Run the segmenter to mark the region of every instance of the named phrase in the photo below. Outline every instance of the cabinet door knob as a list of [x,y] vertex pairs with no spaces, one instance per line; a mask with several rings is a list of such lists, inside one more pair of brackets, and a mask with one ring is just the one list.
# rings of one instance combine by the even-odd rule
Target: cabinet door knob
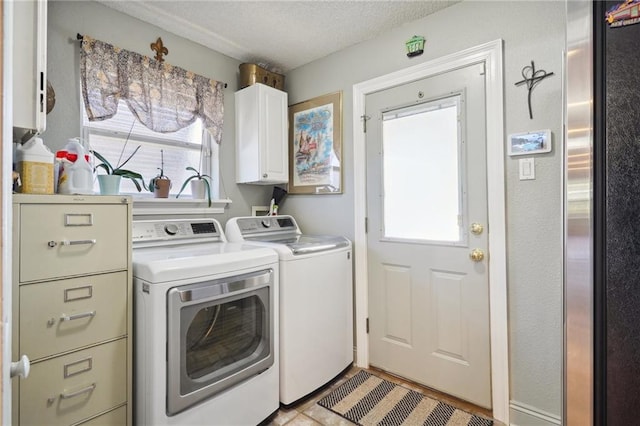
[[263,178],[267,178],[268,176],[267,172],[266,174],[265,172],[262,176]]

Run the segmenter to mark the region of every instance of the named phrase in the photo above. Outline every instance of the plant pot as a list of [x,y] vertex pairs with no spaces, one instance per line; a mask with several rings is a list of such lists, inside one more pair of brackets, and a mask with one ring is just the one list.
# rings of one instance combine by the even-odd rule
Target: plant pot
[[168,179],[156,179],[154,183],[154,198],[168,198],[171,185],[171,181]]
[[206,188],[207,190],[205,183],[202,179],[195,179],[190,182],[191,190],[191,197],[194,199],[205,199],[206,197]]
[[98,179],[100,190],[100,195],[115,195],[119,194],[119,189],[121,180],[121,176],[117,175],[98,175]]

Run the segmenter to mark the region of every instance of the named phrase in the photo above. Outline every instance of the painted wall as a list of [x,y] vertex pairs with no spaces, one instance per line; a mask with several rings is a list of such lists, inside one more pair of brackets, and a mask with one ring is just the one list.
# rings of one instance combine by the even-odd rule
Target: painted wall
[[[500,38],[504,41],[505,134],[551,128],[553,135],[553,152],[535,157],[536,180],[519,181],[517,157],[506,157],[508,285],[511,389],[511,422],[520,425],[559,424],[562,401],[562,180],[562,102],[561,65],[564,46],[565,12],[563,2],[481,2],[467,1],[455,5],[431,16],[400,27],[371,40],[341,51],[292,71],[286,76],[291,104],[336,91],[343,90],[344,193],[340,195],[288,196],[282,212],[294,214],[306,232],[319,233],[330,231],[354,238],[354,204],[352,122],[352,85],[413,65]],[[526,89],[513,84],[522,79],[521,70],[533,60],[538,68],[555,73],[534,90],[532,101],[534,119],[529,120]],[[406,57],[403,43],[416,33],[427,38],[424,55],[411,59]]]
[[235,180],[235,132],[234,93],[237,89],[239,61],[211,50],[201,45],[175,35],[92,1],[49,1],[48,6],[48,77],[56,93],[56,105],[47,118],[47,130],[43,134],[44,142],[54,151],[64,147],[68,138],[79,136],[81,125],[81,110],[79,74],[79,43],[76,39],[76,33],[88,35],[119,47],[150,56],[155,55],[148,46],[160,36],[169,51],[166,61],[209,78],[228,83],[224,103],[225,116],[222,142],[219,150],[221,176],[220,197],[233,199],[233,203],[228,206],[224,214],[217,217],[223,224],[230,217],[250,214],[252,205],[267,205],[273,188],[250,185],[236,185]]
[[[409,66],[499,38],[504,39],[505,89],[505,134],[550,128],[554,136],[554,150],[536,158],[536,181],[519,181],[517,159],[506,158],[510,352],[512,423],[521,425],[555,423],[561,411],[562,320],[562,263],[561,160],[562,156],[561,125],[561,53],[564,46],[564,6],[562,2],[464,2],[292,71],[286,76],[290,104],[339,90],[343,91],[344,193],[340,195],[288,196],[280,212],[294,214],[306,232],[342,234],[354,238],[353,214],[354,206],[351,86],[358,83]],[[220,153],[220,166],[223,184],[222,196],[227,196],[234,201],[219,219],[224,222],[228,217],[249,214],[251,205],[265,205],[272,188],[235,184],[234,145],[234,93],[237,89],[238,61],[94,2],[57,1],[49,3],[48,76],[56,91],[57,105],[48,117],[48,129],[42,137],[53,150],[63,147],[67,138],[77,136],[80,130],[79,57],[75,33],[87,34],[129,50],[151,55],[148,45],[160,35],[171,53],[166,59],[171,63],[229,84],[225,94],[225,127]],[[525,89],[513,85],[522,78],[520,70],[533,60],[539,68],[556,73],[536,88],[533,95],[534,120],[528,118]],[[405,56],[404,42],[415,34],[426,36],[425,55],[410,59]]]

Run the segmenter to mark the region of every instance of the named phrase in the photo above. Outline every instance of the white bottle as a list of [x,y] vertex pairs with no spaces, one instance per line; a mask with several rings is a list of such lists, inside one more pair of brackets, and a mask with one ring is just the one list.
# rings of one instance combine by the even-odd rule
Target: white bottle
[[65,149],[68,154],[75,154],[75,161],[65,160],[64,167],[59,177],[58,189],[58,193],[63,194],[93,194],[93,171],[91,166],[87,161],[85,157],[85,153],[83,148],[77,139],[69,139]]
[[54,188],[54,172],[53,168],[54,158],[53,154],[44,144],[42,138],[36,137],[30,140],[23,145],[17,146],[16,155],[17,170],[20,175],[22,185],[18,188],[21,193],[39,194],[53,194]]

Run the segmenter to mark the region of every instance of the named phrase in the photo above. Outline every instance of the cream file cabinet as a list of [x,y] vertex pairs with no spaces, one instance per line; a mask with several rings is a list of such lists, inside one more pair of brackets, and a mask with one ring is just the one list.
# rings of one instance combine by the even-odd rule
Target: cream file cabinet
[[12,412],[14,425],[123,425],[132,423],[132,334],[131,199],[123,196],[80,196],[15,194],[13,198],[13,297],[12,351],[14,360],[25,354],[31,360],[31,371],[27,378],[14,379],[12,385]]

